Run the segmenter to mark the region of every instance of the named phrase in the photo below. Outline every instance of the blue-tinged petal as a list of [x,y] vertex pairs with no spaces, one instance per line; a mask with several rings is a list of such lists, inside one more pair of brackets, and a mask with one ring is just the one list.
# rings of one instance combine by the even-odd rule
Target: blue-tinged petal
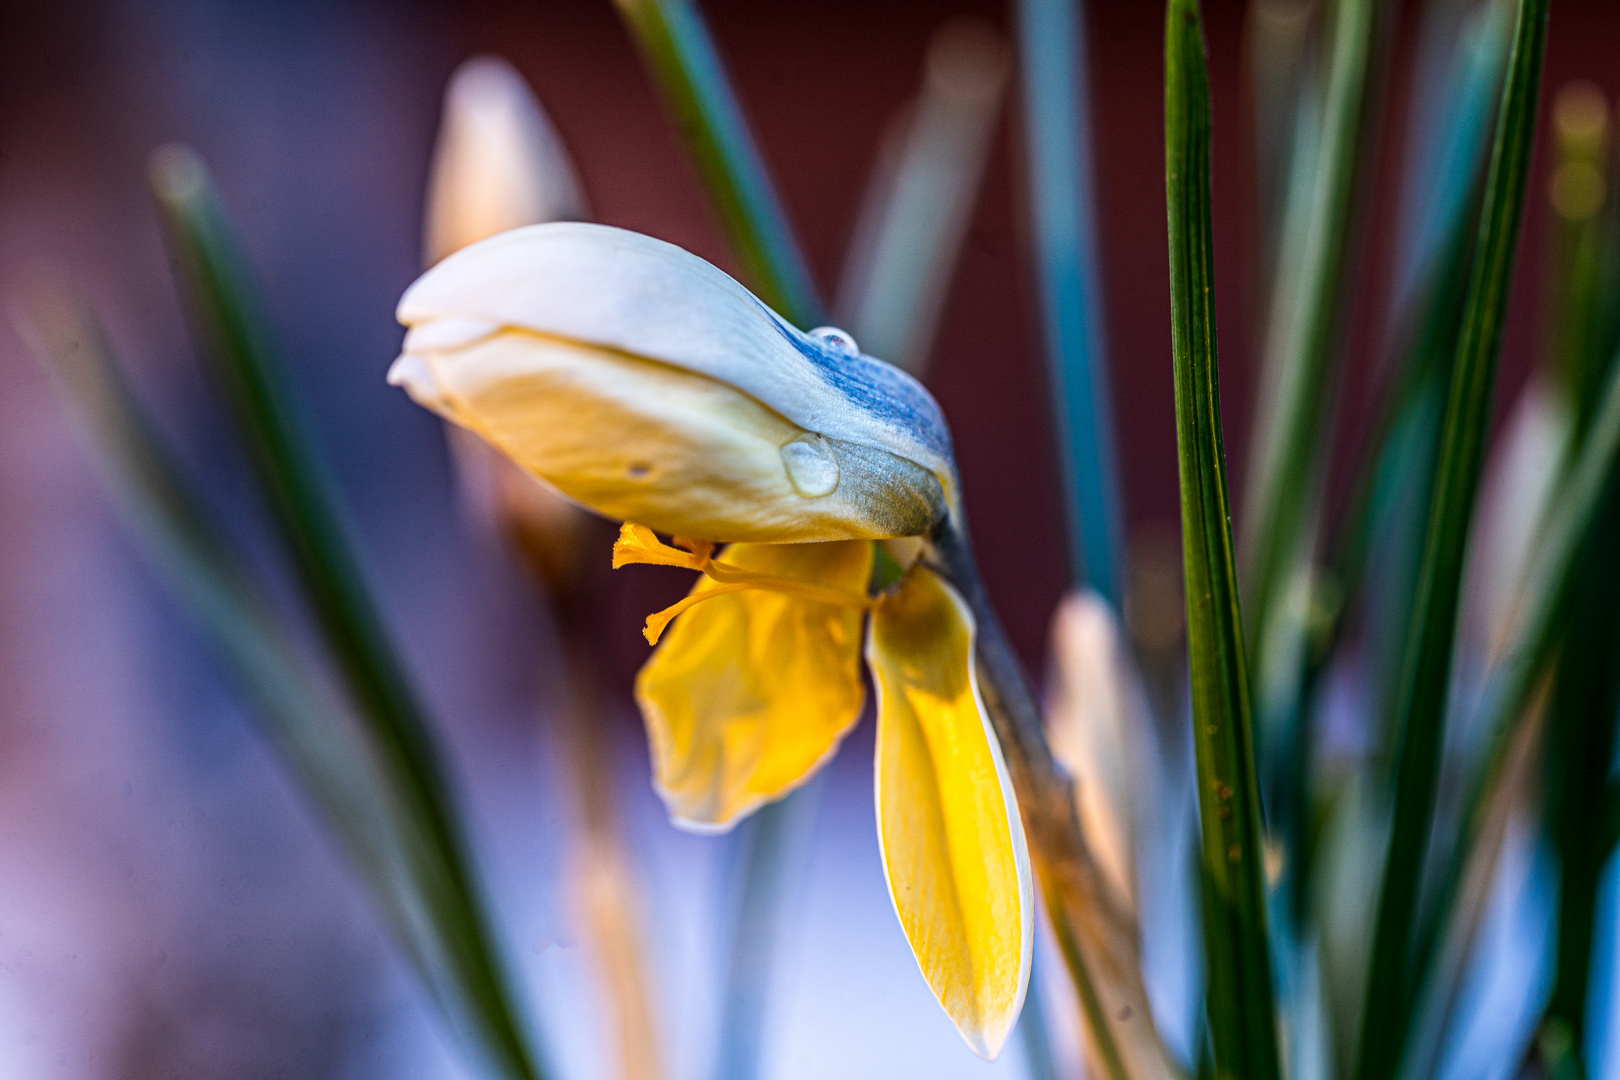
[[891,365],[840,347],[839,339],[805,334],[785,322],[724,272],[678,247],[634,232],[594,224],[569,222],[536,225],[503,234],[453,254],[418,280],[399,302],[398,319],[410,328],[405,353],[512,328],[617,351],[699,374],[743,392],[806,431],[905,458],[938,475],[949,491],[955,484],[948,432],[936,404],[920,384]]

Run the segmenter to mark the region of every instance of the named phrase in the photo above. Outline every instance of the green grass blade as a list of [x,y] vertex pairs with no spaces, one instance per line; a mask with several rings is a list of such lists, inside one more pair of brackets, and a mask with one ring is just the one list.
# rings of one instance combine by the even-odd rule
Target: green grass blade
[[1553,241],[1555,273],[1552,331],[1549,346],[1552,365],[1576,414],[1576,437],[1584,432],[1596,405],[1609,351],[1603,338],[1604,306],[1615,301],[1605,293],[1604,270],[1620,256],[1620,240],[1608,226],[1613,200],[1605,208],[1605,191],[1614,178],[1608,168],[1610,153],[1608,108],[1601,93],[1588,84],[1578,83],[1560,90],[1552,109],[1555,157],[1550,200],[1556,223]]
[[1599,890],[1608,853],[1601,843],[1601,812],[1614,752],[1616,714],[1620,707],[1620,565],[1613,556],[1620,547],[1620,502],[1611,483],[1598,520],[1579,557],[1576,576],[1583,584],[1570,597],[1551,700],[1547,734],[1547,827],[1559,864],[1556,964],[1553,990],[1543,1018],[1544,1027],[1559,1025],[1569,1032],[1577,1057],[1585,1045]]
[[[1599,889],[1608,852],[1603,843],[1601,822],[1620,708],[1620,568],[1613,555],[1620,547],[1620,496],[1611,477],[1573,573],[1582,586],[1569,595],[1549,707],[1546,743],[1545,825],[1560,866],[1554,984],[1542,1021],[1542,1048],[1566,1045],[1577,1070],[1586,1045],[1588,992],[1591,981]],[[1559,220],[1555,293],[1559,299],[1549,351],[1576,412],[1576,433],[1584,431],[1601,396],[1593,392],[1606,371],[1599,341],[1602,266],[1609,260],[1604,241],[1603,190],[1606,184],[1608,108],[1600,92],[1577,83],[1558,93],[1552,111],[1556,161],[1551,188],[1551,203]]]
[[[1444,92],[1434,94],[1437,104],[1413,101],[1408,141],[1422,147],[1402,194],[1403,251],[1397,259],[1396,311],[1398,374],[1381,398],[1365,453],[1357,455],[1349,505],[1328,545],[1330,574],[1350,603],[1363,593],[1363,571],[1375,543],[1413,567],[1392,581],[1381,557],[1381,592],[1406,597],[1413,591],[1400,583],[1414,575],[1422,537],[1406,540],[1403,518],[1422,516],[1407,512],[1414,493],[1427,493],[1432,484],[1433,458],[1466,290],[1477,225],[1477,211],[1501,75],[1510,42],[1510,22],[1500,1],[1493,0],[1443,57],[1452,69]],[[1405,626],[1404,619],[1391,631],[1377,618],[1370,633],[1377,639],[1398,639]],[[1405,607],[1386,602],[1381,609],[1405,615]]]
[[968,228],[995,135],[1010,64],[1005,42],[992,26],[969,16],[949,20],[930,37],[919,92],[890,124],[874,166],[838,284],[835,322],[854,336],[862,350],[923,378],[951,281]]
[[1094,233],[1090,144],[1090,101],[1083,5],[1074,0],[1019,0],[1017,6],[1032,225],[1045,343],[1068,515],[1072,578],[1090,585],[1118,607],[1123,583],[1120,551],[1123,522]]
[[824,310],[799,247],[702,16],[693,0],[614,0],[624,22],[687,143],[750,286],[766,304],[804,330],[825,321]]
[[1249,658],[1255,676],[1258,758],[1273,835],[1283,846],[1285,879],[1273,929],[1281,943],[1291,941],[1302,916],[1311,741],[1304,709],[1310,641],[1311,576],[1319,535],[1323,480],[1332,443],[1329,398],[1342,348],[1340,331],[1352,256],[1351,221],[1368,171],[1357,155],[1372,111],[1369,102],[1378,0],[1340,0],[1333,5],[1325,93],[1306,125],[1319,133],[1308,167],[1296,171],[1287,202],[1303,209],[1286,215],[1280,246],[1281,267],[1274,280],[1262,389],[1263,406],[1256,423],[1242,529]]
[[1620,786],[1612,781],[1606,789],[1601,810],[1598,819],[1600,842],[1600,850],[1608,857],[1612,857],[1620,844]]
[[1242,624],[1228,506],[1218,384],[1213,283],[1210,96],[1203,35],[1197,0],[1170,0],[1166,29],[1166,136],[1174,374],[1197,782],[1203,838],[1203,916],[1207,979],[1206,1003],[1216,1077],[1273,1080],[1280,1077],[1263,874],[1263,842]]
[[[1486,748],[1469,781],[1457,838],[1440,870],[1436,898],[1416,942],[1413,981],[1426,997],[1436,993],[1436,981],[1448,975],[1441,968],[1441,949],[1452,924],[1461,919],[1461,891],[1465,875],[1491,834],[1488,826],[1500,809],[1497,802],[1510,794],[1508,781],[1523,743],[1522,730],[1532,717],[1531,702],[1558,653],[1573,598],[1588,587],[1583,558],[1620,478],[1620,360],[1618,356],[1604,387],[1587,436],[1569,468],[1535,544],[1538,556],[1524,594],[1523,614],[1488,683],[1481,724],[1486,734]],[[1620,829],[1620,802],[1592,812],[1597,852],[1611,852],[1610,829]]]
[[1398,743],[1392,833],[1380,889],[1357,1067],[1358,1080],[1383,1080],[1397,1071],[1409,1028],[1411,1006],[1410,957],[1420,884],[1438,784],[1439,758],[1468,526],[1482,470],[1495,374],[1531,160],[1547,21],[1547,0],[1521,0],[1500,107],[1459,343],[1448,395],[1437,474],[1427,516],[1426,536],[1401,682],[1391,715]]
[[202,163],[188,150],[168,147],[153,158],[153,184],[187,292],[208,344],[207,353],[226,393],[283,546],[332,659],[402,812],[409,816],[425,844],[409,853],[466,1003],[479,1043],[503,1074],[517,1080],[539,1077],[541,1068],[526,1035],[476,878],[449,784],[422,711],[369,596],[320,461],[288,391],[240,250]]
[[412,877],[407,851],[416,843],[410,821],[402,816],[350,716],[320,689],[320,680],[309,672],[247,563],[233,550],[221,528],[179,468],[116,363],[101,328],[87,308],[57,296],[41,294],[18,315],[18,324],[31,348],[52,373],[97,451],[113,492],[153,562],[253,703],[257,719],[366,881],[423,981],[440,1002],[454,1001],[443,949],[426,914],[427,906]]
[[[1332,371],[1339,352],[1339,319],[1352,247],[1348,237],[1362,169],[1358,154],[1366,121],[1377,0],[1339,0],[1335,3],[1325,93],[1319,122],[1322,133],[1313,171],[1303,180],[1309,199],[1307,213],[1290,217],[1281,245],[1285,262],[1273,298],[1264,383],[1271,390],[1258,420],[1244,508],[1243,537],[1245,600],[1250,616],[1250,653],[1261,688],[1268,684],[1266,657],[1299,651],[1273,647],[1269,634],[1286,618],[1288,587],[1311,557],[1322,472],[1331,441],[1325,436]],[[1297,638],[1302,628],[1296,618],[1290,636]]]
[[381,830],[372,768],[361,747],[330,719],[332,704],[323,702],[249,572],[182,474],[113,358],[102,329],[85,307],[56,298],[39,297],[18,319],[33,349],[51,372],[95,442],[104,469],[121,506],[156,563],[228,661],[262,711],[273,719],[272,731],[337,827],[345,831],[350,848],[371,850]]

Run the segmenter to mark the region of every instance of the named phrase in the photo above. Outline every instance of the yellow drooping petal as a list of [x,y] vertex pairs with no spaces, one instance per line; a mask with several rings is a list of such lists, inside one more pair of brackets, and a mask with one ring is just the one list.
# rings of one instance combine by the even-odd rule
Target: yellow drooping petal
[[[701,830],[726,829],[742,815],[800,786],[834,751],[839,741],[859,717],[864,698],[859,668],[861,628],[866,612],[852,604],[818,602],[763,586],[726,585],[704,576],[691,595],[718,594],[681,615],[637,677],[636,696],[647,725],[657,787],[677,824]],[[723,554],[725,566],[765,578],[794,582],[852,597],[864,595],[874,559],[870,541],[777,545],[733,544]]]
[[845,590],[807,582],[794,577],[752,571],[738,565],[711,558],[713,542],[676,539],[683,549],[663,544],[649,528],[632,522],[625,522],[613,550],[613,569],[634,564],[663,565],[697,570],[716,583],[707,588],[693,591],[679,602],[649,616],[643,633],[649,644],[657,645],[664,629],[678,616],[696,605],[721,596],[746,590],[767,590],[818,603],[866,610],[872,606],[863,585],[857,590]]
[[1029,975],[1033,929],[1032,878],[1024,834],[1004,762],[977,688],[972,666],[974,626],[970,612],[956,592],[933,572],[919,567],[875,607],[867,655],[878,691],[876,797],[880,843],[893,902],[926,980],[972,1049],[986,1059],[997,1056],[1021,1009]]

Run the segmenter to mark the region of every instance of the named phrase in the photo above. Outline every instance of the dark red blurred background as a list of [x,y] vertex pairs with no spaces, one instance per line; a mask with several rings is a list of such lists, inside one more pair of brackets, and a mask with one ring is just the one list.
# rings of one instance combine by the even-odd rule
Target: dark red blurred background
[[[937,345],[931,382],[954,427],[972,522],[993,592],[1025,657],[1040,658],[1047,616],[1067,578],[1042,361],[1035,330],[1015,100],[1009,104]],[[575,155],[598,218],[675,241],[725,266],[732,266],[716,222],[609,4],[554,0],[440,4],[418,1],[381,9],[374,4],[333,5],[394,24],[420,62],[407,78],[410,111],[389,117],[386,138],[419,144],[417,172],[390,177],[389,208],[419,200],[440,90],[451,68],[470,53],[507,55],[532,82]],[[763,4],[720,0],[705,7],[821,286],[830,293],[883,127],[914,93],[928,34],[950,15],[972,11],[1005,26],[1005,4],[838,2]],[[1161,5],[1129,2],[1089,4],[1105,319],[1130,534],[1163,538],[1177,527],[1162,169]],[[177,135],[174,113],[118,91],[145,49],[137,7],[74,0],[49,6],[8,4],[0,22],[0,193],[65,181],[141,226],[100,233],[102,255],[142,249],[141,272],[152,270],[150,212],[143,206],[141,158],[153,143]],[[1216,231],[1221,367],[1233,490],[1240,493],[1255,358],[1254,209],[1250,113],[1243,74],[1244,4],[1217,0],[1206,5],[1215,112]],[[1389,108],[1379,143],[1378,194],[1362,228],[1363,284],[1356,302],[1340,442],[1353,441],[1365,406],[1384,314],[1402,114],[1420,4],[1399,3]],[[1581,77],[1620,91],[1613,44],[1620,40],[1620,6],[1606,0],[1562,0],[1553,10],[1546,86]],[[233,124],[200,141],[230,197],[255,154],[311,154],[339,173],[353,169],[315,131],[254,131],[255,118],[275,121],[276,102],[254,101]],[[1498,407],[1510,402],[1533,354],[1544,198],[1532,201]],[[209,4],[177,4],[182,17],[203,19],[221,39],[275,23],[276,5],[245,5],[255,16],[230,20]],[[284,190],[282,207],[235,203],[252,234],[298,204],[298,191]],[[403,234],[385,270],[402,289],[415,266],[396,257],[412,237]],[[26,251],[64,242],[27,227],[7,238]],[[186,43],[182,64],[211,43],[207,33]],[[161,83],[164,71],[138,71],[143,84]],[[271,33],[261,43],[267,55],[285,46]],[[386,355],[354,361],[380,373]],[[93,240],[82,229],[67,241],[81,249]],[[218,126],[230,97],[210,105]],[[365,316],[387,326],[382,305]],[[395,214],[396,232],[416,224]]]

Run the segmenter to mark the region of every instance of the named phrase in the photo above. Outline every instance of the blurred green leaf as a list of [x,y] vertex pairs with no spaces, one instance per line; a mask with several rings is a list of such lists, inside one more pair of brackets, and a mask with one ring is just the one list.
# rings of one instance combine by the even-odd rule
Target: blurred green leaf
[[153,185],[191,306],[206,341],[205,353],[226,394],[284,550],[401,815],[409,825],[402,844],[424,910],[440,940],[455,997],[453,1014],[476,1031],[477,1043],[503,1075],[516,1080],[535,1080],[542,1072],[526,1033],[478,885],[451,787],[422,710],[370,598],[313,441],[294,404],[242,256],[217,195],[199,158],[185,148],[167,147],[153,155]]
[[[1588,992],[1591,984],[1600,885],[1609,852],[1603,837],[1603,814],[1620,707],[1620,564],[1613,556],[1620,547],[1620,487],[1610,473],[1593,520],[1585,529],[1573,574],[1582,587],[1569,593],[1551,692],[1546,741],[1545,827],[1559,864],[1554,983],[1542,1018],[1542,1048],[1566,1046],[1570,1061],[1562,1066],[1550,1056],[1543,1061],[1553,1073],[1568,1068],[1579,1076],[1587,1032]],[[1600,352],[1602,269],[1612,256],[1605,249],[1603,202],[1608,184],[1608,103],[1590,83],[1563,87],[1553,103],[1554,166],[1549,200],[1558,219],[1554,284],[1557,301],[1549,352],[1574,408],[1577,437],[1594,419],[1600,422],[1598,385],[1615,359]]]
[[1284,903],[1275,909],[1273,930],[1281,943],[1293,941],[1303,910],[1310,743],[1305,711],[1313,582],[1324,482],[1334,423],[1328,403],[1342,349],[1342,317],[1352,262],[1351,221],[1369,170],[1359,152],[1369,120],[1378,0],[1338,0],[1331,8],[1329,55],[1320,109],[1313,94],[1303,102],[1302,129],[1319,132],[1306,166],[1292,175],[1272,296],[1258,414],[1243,509],[1243,587],[1249,619],[1247,647],[1255,688],[1259,766],[1273,837],[1283,845]]
[[968,229],[995,134],[1010,65],[1005,41],[989,22],[967,15],[948,20],[930,36],[919,90],[888,124],[870,176],[838,284],[834,319],[857,340],[863,352],[886,360],[922,379]]
[[[1331,44],[1322,109],[1314,124],[1322,133],[1313,168],[1295,180],[1307,211],[1287,218],[1281,245],[1283,263],[1272,299],[1260,409],[1244,507],[1245,602],[1250,614],[1250,658],[1263,689],[1276,656],[1298,656],[1299,647],[1276,643],[1274,635],[1302,638],[1304,615],[1289,618],[1289,586],[1309,565],[1314,547],[1323,468],[1331,445],[1328,403],[1334,365],[1340,351],[1340,318],[1352,248],[1349,235],[1359,180],[1367,170],[1358,152],[1367,118],[1377,0],[1340,0],[1332,6]],[[1298,681],[1280,672],[1272,678],[1291,684]]]
[[[1487,734],[1487,748],[1471,778],[1458,837],[1442,866],[1436,900],[1416,943],[1416,984],[1426,989],[1433,980],[1442,937],[1457,916],[1460,887],[1469,864],[1490,835],[1488,826],[1508,788],[1504,780],[1514,766],[1522,728],[1532,716],[1532,703],[1569,627],[1571,601],[1592,585],[1582,554],[1595,549],[1594,538],[1620,475],[1620,360],[1617,356],[1586,437],[1561,484],[1547,522],[1540,528],[1536,545],[1538,557],[1523,598],[1523,614],[1487,685],[1482,725]],[[1591,809],[1596,854],[1612,851],[1611,837],[1620,829],[1620,810],[1609,800]]]
[[1064,484],[1072,581],[1088,584],[1116,606],[1122,603],[1123,575],[1120,552],[1123,523],[1095,236],[1090,127],[1090,91],[1083,6],[1074,0],[1020,0],[1017,4],[1031,221],[1046,354]]
[[1428,510],[1424,550],[1406,643],[1402,678],[1392,714],[1397,747],[1392,833],[1381,885],[1357,1066],[1358,1080],[1383,1080],[1397,1072],[1409,1032],[1412,1003],[1411,950],[1419,890],[1435,805],[1451,658],[1469,522],[1479,484],[1490,420],[1493,386],[1531,160],[1546,30],[1547,0],[1520,0],[1507,78],[1503,90],[1456,359],[1451,376],[1436,476]]
[[[1486,750],[1469,781],[1458,838],[1442,864],[1435,902],[1417,939],[1414,983],[1426,994],[1435,994],[1434,982],[1444,977],[1442,948],[1451,927],[1463,919],[1464,877],[1495,835],[1489,825],[1500,816],[1502,801],[1511,797],[1510,777],[1523,750],[1523,730],[1534,715],[1534,699],[1555,659],[1562,665],[1570,636],[1579,631],[1578,648],[1596,648],[1597,675],[1615,663],[1600,650],[1610,634],[1583,626],[1573,608],[1595,593],[1601,598],[1602,573],[1593,573],[1592,560],[1612,560],[1613,546],[1603,529],[1616,527],[1609,518],[1615,511],[1615,484],[1620,483],[1620,358],[1616,358],[1585,439],[1569,466],[1548,518],[1537,535],[1537,561],[1523,599],[1524,613],[1487,684],[1482,725],[1487,734]],[[1612,790],[1597,786],[1580,816],[1589,857],[1601,866],[1620,834],[1620,815]],[[1614,606],[1599,603],[1596,614],[1615,615]],[[1613,710],[1604,717],[1612,724]]]
[[274,739],[342,839],[390,905],[396,904],[401,860],[386,818],[388,804],[374,764],[338,705],[323,696],[248,568],[174,461],[111,354],[105,335],[87,307],[60,295],[40,293],[18,315],[17,322],[33,350],[55,378],[95,449],[115,495],[155,562],[252,697]]
[[1616,849],[1620,847],[1620,786],[1611,781],[1606,790],[1599,818],[1600,825],[1601,849],[1608,857],[1612,857]]
[[693,0],[614,0],[617,7],[700,172],[749,284],[764,302],[803,330],[825,321],[824,310],[806,264],[701,13]]
[[1263,871],[1264,852],[1242,623],[1228,505],[1216,358],[1210,158],[1210,99],[1203,33],[1196,0],[1170,0],[1166,29],[1166,135],[1174,372],[1197,784],[1203,836],[1203,917],[1207,980],[1206,1001],[1216,1077],[1273,1080],[1280,1076]]

